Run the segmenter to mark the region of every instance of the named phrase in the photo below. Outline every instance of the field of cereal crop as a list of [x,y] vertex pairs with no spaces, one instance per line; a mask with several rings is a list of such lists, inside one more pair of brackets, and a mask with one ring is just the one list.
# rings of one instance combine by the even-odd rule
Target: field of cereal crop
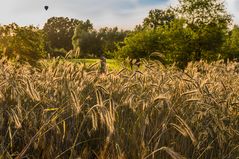
[[239,79],[238,68],[239,64],[235,63],[224,64],[216,62],[209,65],[202,62],[188,65],[184,72],[173,67],[165,68],[157,63],[151,62],[145,63],[145,69],[140,71],[128,70],[127,68],[117,71],[110,71],[106,74],[100,75],[97,70],[98,66],[93,64],[86,67],[81,64],[54,60],[50,66],[43,65],[39,68],[34,68],[30,66],[10,63],[1,59],[0,64],[0,139],[1,143],[0,152],[0,158],[29,158],[33,159],[44,158],[71,158],[128,159],[156,159],[160,158],[187,159],[234,159],[239,157]]

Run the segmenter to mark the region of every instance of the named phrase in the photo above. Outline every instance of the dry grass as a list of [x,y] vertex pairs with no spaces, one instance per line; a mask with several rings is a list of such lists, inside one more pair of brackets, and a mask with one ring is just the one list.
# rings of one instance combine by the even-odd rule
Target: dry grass
[[223,64],[218,61],[209,65],[202,62],[195,64],[190,64],[184,72],[178,70],[173,67],[165,69],[156,63],[148,62],[143,72],[124,69],[116,72],[110,72],[106,75],[98,75],[95,65],[85,67],[79,64],[74,64],[69,62],[55,61],[50,65],[35,68],[14,64],[1,59],[0,64],[0,144],[0,159],[15,158],[19,159],[24,157],[34,159],[72,158],[127,159],[160,158],[164,159],[168,158],[179,159],[187,158],[192,159],[234,159],[239,157],[239,74],[237,74],[238,63]]

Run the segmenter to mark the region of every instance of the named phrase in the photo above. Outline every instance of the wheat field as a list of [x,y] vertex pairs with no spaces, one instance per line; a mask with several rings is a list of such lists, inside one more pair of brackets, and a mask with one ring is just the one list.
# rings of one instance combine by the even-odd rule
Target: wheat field
[[225,64],[219,61],[209,64],[203,62],[195,63],[190,63],[184,71],[179,70],[174,66],[165,68],[159,63],[145,61],[144,69],[138,71],[125,69],[109,72],[104,76],[97,72],[97,63],[86,67],[80,64],[55,60],[49,65],[42,63],[40,67],[34,67],[12,63],[2,59],[0,63],[0,155],[0,159],[8,159],[12,158],[47,159],[77,158],[86,159],[184,159],[235,159],[239,157],[239,64],[235,63]]

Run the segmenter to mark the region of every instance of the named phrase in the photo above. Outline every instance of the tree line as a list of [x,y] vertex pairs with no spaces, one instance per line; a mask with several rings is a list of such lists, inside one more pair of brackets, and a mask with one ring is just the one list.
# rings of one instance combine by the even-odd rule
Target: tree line
[[[116,43],[122,41],[127,35],[129,31],[120,30],[116,27],[112,28],[107,27],[97,30],[93,28],[93,24],[88,20],[84,21],[76,19],[65,17],[53,17],[48,19],[42,29],[34,26],[27,26],[21,27],[14,23],[7,25],[0,26],[0,57],[6,56],[10,59],[22,61],[33,62],[39,59],[49,57],[64,57],[67,55],[72,58],[78,58],[87,57],[92,58],[97,57],[103,54],[110,58],[113,58],[113,53],[116,49]],[[80,50],[77,56],[74,54],[78,48]]]
[[233,26],[233,22],[231,16],[226,10],[224,1],[220,0],[179,0],[179,5],[175,7],[171,7],[164,9],[158,9],[150,10],[148,16],[144,19],[142,24],[138,25],[132,30],[120,30],[116,27],[112,28],[106,27],[97,30],[93,28],[93,24],[88,20],[84,21],[66,17],[53,17],[47,20],[47,21],[42,29],[32,26],[21,27],[14,23],[8,25],[0,26],[0,56],[6,56],[11,59],[23,61],[33,62],[41,58],[62,56],[60,57],[79,58],[85,57],[90,58],[98,57],[104,55],[109,58],[117,58],[121,59],[130,58],[146,58],[157,59],[166,64],[176,63],[181,68],[185,67],[189,61],[193,61],[204,60],[209,62],[220,59],[236,60],[239,56],[239,28],[237,25]]

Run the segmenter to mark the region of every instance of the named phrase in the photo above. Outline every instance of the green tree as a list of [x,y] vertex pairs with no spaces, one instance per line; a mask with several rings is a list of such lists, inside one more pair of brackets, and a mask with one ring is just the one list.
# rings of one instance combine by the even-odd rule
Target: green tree
[[82,35],[87,36],[85,35],[91,32],[94,33],[95,31],[93,30],[93,26],[88,19],[87,21],[83,23],[76,26],[74,30],[74,33],[71,40],[72,40],[73,49],[80,48],[80,44],[83,38],[80,36],[84,36]]
[[175,62],[173,63],[177,63],[178,67],[182,68],[186,67],[187,63],[192,60],[193,60],[194,44],[195,39],[197,39],[197,34],[190,28],[185,26],[185,20],[183,19],[176,19],[170,23],[170,27],[166,27],[163,31],[165,33],[165,37],[166,37],[164,40],[167,45],[167,48],[165,49],[167,53],[168,62],[170,63]]
[[65,52],[70,50],[73,48],[72,43],[72,36],[74,35],[74,31],[76,27],[76,26],[80,26],[82,29],[87,30],[91,30],[93,29],[93,25],[91,24],[89,20],[83,21],[78,20],[76,19],[65,17],[53,17],[49,19],[48,19],[43,28],[43,30],[45,34],[47,49],[47,50],[52,56],[56,56],[60,55],[64,56],[64,54],[54,54],[54,50],[58,50],[62,49],[66,51]]
[[74,49],[80,48],[81,52],[81,56],[85,57],[88,56],[92,56],[97,57],[103,54],[104,54],[109,57],[113,57],[114,56],[113,52],[117,49],[116,43],[121,42],[122,42],[128,33],[128,31],[119,30],[121,31],[119,31],[117,27],[111,28],[107,28],[109,27],[102,28],[98,31],[94,30],[84,30],[81,26],[77,26],[75,30],[74,34],[72,38],[72,43],[74,47]]
[[221,25],[224,27],[231,21],[231,17],[227,12],[225,8],[225,2],[222,0],[179,0],[179,8],[177,9],[183,18],[187,20],[187,23],[196,29],[202,25],[203,26],[212,24],[216,24]]
[[120,30],[116,27],[112,28],[104,27],[106,28],[102,28],[98,31],[98,35],[101,41],[101,48],[104,54],[109,57],[114,57],[114,53],[117,49],[117,43],[122,42],[126,36],[131,32],[129,31]]
[[13,23],[13,24],[2,26],[0,29],[0,48],[1,52],[0,55],[3,56],[7,57],[10,59],[14,59],[19,61],[28,62],[32,64],[33,64],[38,60],[46,56],[44,38],[43,34],[41,30],[33,26],[31,26],[19,27],[17,24]]
[[143,27],[146,28],[150,28],[155,29],[160,26],[162,26],[169,25],[171,21],[173,21],[174,20],[176,15],[175,14],[174,10],[171,8],[164,10],[158,9],[150,10],[149,13],[148,17],[145,18],[143,22]]
[[202,58],[209,60],[213,60],[218,55],[211,55],[211,53],[217,53],[221,47],[224,42],[228,27],[231,21],[231,17],[227,12],[225,8],[224,1],[218,0],[179,0],[179,6],[178,11],[180,16],[186,20],[187,27],[190,27],[197,35],[197,39],[194,40],[194,49],[195,47],[194,54],[195,52],[194,60],[199,60]]
[[228,60],[238,59],[239,57],[239,26],[235,25],[233,29],[232,29],[228,35],[226,40],[223,46],[222,51],[222,55],[224,59],[230,59]]
[[102,55],[103,51],[101,46],[102,46],[101,40],[97,33],[98,32],[94,30],[90,32],[83,31],[81,34],[79,38],[79,42],[81,47],[82,56],[87,57],[87,56],[94,57],[100,57],[98,56]]
[[101,54],[102,54],[101,44],[101,40],[96,30],[89,30],[81,27],[83,26],[79,25],[75,28],[74,36],[73,34],[72,40],[72,44],[74,47],[74,48],[73,52],[80,48],[80,55],[81,57],[92,56],[98,56]]
[[131,34],[127,37],[124,40],[122,44],[118,47],[117,56],[124,58],[128,57],[131,58],[142,58],[149,57],[151,54],[152,53],[156,51],[163,52],[165,51],[167,46],[166,42],[168,42],[164,39],[167,39],[164,32],[163,33],[163,28],[158,28],[157,30],[145,29],[139,32],[136,32]]

